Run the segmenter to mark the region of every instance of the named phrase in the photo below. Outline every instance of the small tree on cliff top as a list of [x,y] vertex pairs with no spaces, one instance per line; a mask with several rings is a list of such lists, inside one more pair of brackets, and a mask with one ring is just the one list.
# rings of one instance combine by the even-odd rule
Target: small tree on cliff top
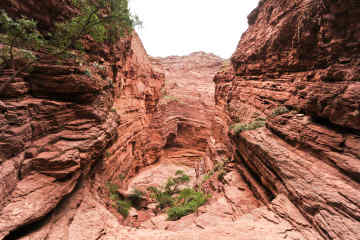
[[68,52],[73,49],[82,50],[82,45],[80,41],[84,36],[89,35],[97,42],[105,42],[109,44],[113,44],[124,34],[132,31],[135,25],[140,24],[138,17],[130,14],[128,6],[128,0],[72,0],[73,5],[77,9],[78,14],[72,18],[66,21],[56,23],[54,32],[43,32],[39,31],[36,21],[23,16],[17,19],[10,18],[5,11],[0,11],[0,42],[3,46],[0,46],[0,70],[9,69],[13,70],[12,77],[0,86],[0,92],[2,92],[8,83],[12,81],[21,73],[29,70],[31,66],[39,60],[33,52],[41,50],[50,55],[62,57],[67,56]]

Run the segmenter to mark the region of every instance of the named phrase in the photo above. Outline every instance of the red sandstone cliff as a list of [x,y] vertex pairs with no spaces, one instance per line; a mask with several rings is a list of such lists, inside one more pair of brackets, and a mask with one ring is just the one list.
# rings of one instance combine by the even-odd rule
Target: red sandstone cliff
[[[258,6],[249,16],[250,27],[239,43],[230,65],[214,55],[200,52],[180,57],[148,58],[140,40],[135,33],[119,41],[114,49],[85,40],[85,45],[88,52],[82,65],[70,61],[60,64],[44,55],[31,74],[24,74],[15,79],[0,95],[0,239],[67,239],[182,239],[255,239],[307,239],[358,239],[360,234],[359,149],[359,52],[359,6],[357,1],[303,0],[294,1],[269,0],[260,2]],[[216,175],[208,179],[202,186],[214,196],[195,214],[188,215],[177,221],[167,221],[164,213],[154,213],[151,202],[139,210],[133,209],[126,220],[113,208],[106,183],[119,184],[121,194],[163,183],[178,170],[182,169],[192,177],[191,185],[195,186],[219,163],[224,163],[224,178],[220,181]],[[12,16],[23,14],[38,19],[42,31],[50,30],[54,21],[75,13],[67,1],[13,1],[3,0],[0,4]],[[237,133],[230,126],[236,123],[243,126],[255,121],[266,122],[265,126]],[[0,84],[7,81],[11,72],[7,70],[0,78]]]
[[[129,138],[148,126],[146,120],[153,112],[159,97],[159,91],[163,83],[163,77],[153,71],[139,37],[134,33],[118,42],[113,49],[86,40],[85,47],[88,53],[83,60],[83,65],[70,60],[62,63],[43,55],[30,74],[23,74],[8,85],[1,94],[0,106],[1,110],[0,119],[0,239],[18,239],[24,237],[28,239],[83,239],[87,234],[80,231],[90,223],[104,217],[107,213],[106,209],[100,206],[93,218],[86,217],[87,211],[82,209],[100,201],[93,186],[93,176],[105,155],[105,150],[111,143],[124,141],[122,147],[130,146]],[[73,11],[67,1],[5,1],[1,1],[0,6],[13,16],[26,15],[37,20],[42,30],[50,29],[55,20],[61,19]],[[6,71],[0,78],[0,83],[6,82],[12,72]],[[80,217],[91,220],[77,222]],[[111,179],[111,174],[106,179]]]
[[[360,141],[359,135],[360,117],[360,86],[359,82],[360,30],[359,20],[360,8],[358,1],[318,1],[312,0],[292,1],[269,0],[260,2],[258,7],[249,16],[249,29],[244,33],[232,58],[232,66],[226,71],[219,72],[215,78],[216,86],[216,101],[232,118],[234,122],[251,123],[257,118],[266,118],[266,127],[239,133],[232,132],[232,139],[237,147],[239,162],[257,177],[271,199],[284,193],[288,198],[319,233],[323,239],[358,239],[360,235],[359,209],[360,185],[360,157],[359,153]],[[281,113],[279,107],[287,107],[289,111]],[[306,239],[318,239],[313,236]]]

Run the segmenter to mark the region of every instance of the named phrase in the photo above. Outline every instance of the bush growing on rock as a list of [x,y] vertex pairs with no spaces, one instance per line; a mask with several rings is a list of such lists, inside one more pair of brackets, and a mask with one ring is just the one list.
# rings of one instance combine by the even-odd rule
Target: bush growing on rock
[[149,191],[151,192],[151,197],[157,201],[158,203],[158,208],[163,209],[167,207],[172,206],[174,201],[173,200],[172,196],[168,192],[159,190],[158,188],[154,187],[149,187],[148,190]]
[[81,39],[88,35],[98,42],[105,42],[110,45],[116,42],[124,33],[131,32],[135,25],[141,24],[137,16],[131,15],[128,6],[128,0],[72,0],[72,4],[78,11],[77,15],[65,21],[56,23],[54,32],[45,32],[40,30],[36,21],[23,16],[16,19],[9,17],[5,11],[0,11],[0,42],[2,45],[0,49],[0,71],[10,68],[13,72],[12,76],[0,86],[0,92],[22,72],[29,71],[31,66],[39,60],[34,51],[41,50],[54,57],[69,57],[75,55],[70,51],[74,49],[82,50]]
[[106,187],[108,188],[110,201],[113,201],[113,205],[120,214],[125,218],[127,218],[129,213],[130,208],[134,207],[134,208],[138,209],[140,206],[143,199],[142,196],[143,198],[144,193],[136,189],[135,188],[134,192],[127,197],[124,197],[120,196],[119,191],[118,193],[119,186],[110,182],[106,182]]
[[141,191],[137,189],[134,189],[133,193],[131,193],[128,197],[129,201],[131,202],[131,206],[135,207],[136,209],[140,208],[141,204],[141,203],[143,200],[144,192]]
[[177,220],[184,216],[185,216],[194,212],[201,206],[206,203],[206,202],[211,196],[206,194],[202,192],[195,191],[194,189],[190,188],[186,188],[182,190],[181,190],[179,194],[176,198],[174,206],[170,208],[167,212],[169,221],[170,220]]
[[130,208],[132,207],[131,202],[123,200],[116,200],[115,205],[116,208],[119,213],[125,218],[127,218],[129,213]]
[[281,107],[276,107],[278,108],[274,109],[271,115],[271,117],[273,117],[286,113],[290,112],[290,111],[287,107],[283,106],[279,106]]
[[231,126],[230,129],[231,130],[236,134],[243,131],[254,130],[258,128],[266,126],[265,125],[265,120],[263,119],[256,119],[256,120],[250,123],[242,124],[244,123],[237,123]]
[[206,194],[203,192],[194,190],[193,188],[185,188],[179,191],[179,186],[190,181],[190,177],[180,170],[175,173],[176,177],[169,178],[167,182],[164,186],[159,189],[155,187],[149,187],[148,189],[152,194],[152,198],[158,202],[158,208],[163,209],[168,208],[167,212],[168,216],[168,220],[177,220],[184,216],[188,215],[194,212],[202,205],[206,203],[206,202],[211,196]]

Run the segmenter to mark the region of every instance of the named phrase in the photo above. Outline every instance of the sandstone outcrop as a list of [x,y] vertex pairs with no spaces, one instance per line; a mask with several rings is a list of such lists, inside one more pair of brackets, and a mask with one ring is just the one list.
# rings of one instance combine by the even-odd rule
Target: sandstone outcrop
[[360,235],[359,208],[360,204],[359,177],[360,164],[358,150],[360,146],[359,137],[360,115],[359,110],[359,63],[360,47],[358,39],[360,26],[357,20],[360,12],[358,1],[286,1],[270,0],[260,2],[258,7],[249,16],[250,27],[244,34],[231,60],[233,65],[226,70],[219,72],[215,78],[216,86],[216,102],[226,110],[235,123],[243,124],[266,120],[266,127],[238,133],[231,132],[232,138],[237,148],[239,160],[261,183],[271,199],[284,193],[309,222],[321,235],[322,239],[358,239]]
[[[153,154],[146,159],[157,156],[156,164],[157,168],[144,169],[142,173],[152,177],[147,180],[139,174],[132,181],[133,186],[141,187],[144,182],[155,185],[165,181],[174,174],[177,169],[184,169],[194,181],[192,185],[200,185],[204,178],[217,165],[233,159],[233,151],[231,143],[227,135],[228,124],[229,119],[221,110],[215,107],[213,98],[214,86],[212,79],[218,69],[222,67],[224,60],[214,55],[201,52],[197,52],[186,56],[172,56],[164,58],[152,58],[153,65],[156,70],[165,74],[165,82],[161,97],[159,101],[158,112],[153,115],[152,122],[149,127],[153,135],[150,148]],[[160,229],[174,231],[182,231],[186,229],[191,229],[195,232],[200,229],[215,226],[222,222],[231,223],[240,216],[262,205],[261,201],[256,200],[233,164],[229,163],[226,168],[226,176],[229,184],[222,184],[215,176],[209,180],[205,187],[214,196],[207,205],[202,207],[196,215],[187,216],[175,222],[167,221],[166,213],[151,218],[141,225],[145,228]],[[163,180],[155,181],[161,176]]]
[[[131,118],[130,114],[124,116],[117,106],[123,102],[128,103],[124,111],[138,112],[138,122],[139,131],[146,127],[144,121],[151,113],[156,105],[163,80],[162,76],[153,71],[139,37],[134,33],[118,42],[114,48],[93,43],[90,39],[83,43],[88,54],[82,59],[84,63],[80,64],[71,60],[59,61],[41,53],[39,61],[30,74],[22,74],[6,86],[1,94],[0,135],[0,239],[19,239],[23,236],[27,239],[82,239],[72,236],[74,230],[76,234],[80,234],[77,219],[86,216],[86,207],[96,205],[96,194],[89,194],[93,170],[104,157],[105,149],[117,139],[121,138],[124,133],[135,134],[129,131],[118,133],[118,129],[126,125],[126,117]],[[54,22],[73,12],[67,1],[5,1],[1,1],[1,8],[16,16],[25,15],[37,20],[42,30],[47,31]],[[0,84],[6,83],[12,73],[6,69],[0,78]],[[100,217],[104,214],[100,210],[94,218]],[[81,226],[87,226],[84,221]]]
[[[39,51],[40,61],[30,73],[18,75],[0,94],[0,239],[46,240],[165,239],[329,240],[358,240],[360,235],[360,151],[360,102],[359,91],[360,61],[359,24],[360,6],[356,0],[335,1],[331,0],[261,0],[258,7],[248,16],[249,26],[230,61],[200,51],[186,56],[172,56],[164,58],[148,57],[139,37],[134,33],[121,39],[113,48],[84,38],[84,46],[87,53],[80,62],[71,60],[59,61]],[[139,209],[131,208],[127,219],[116,211],[109,186],[117,186],[117,194],[126,197],[136,190],[145,190],[150,186],[161,186],[180,169],[192,178],[187,186],[200,188],[213,196],[194,213],[175,221],[169,221],[165,212],[159,212],[155,203],[144,197]],[[12,16],[26,15],[37,20],[42,31],[50,31],[55,21],[63,19],[77,13],[67,1],[2,0],[0,6]],[[0,74],[0,86],[8,80],[12,72],[7,69]],[[221,165],[222,175],[214,171]]]

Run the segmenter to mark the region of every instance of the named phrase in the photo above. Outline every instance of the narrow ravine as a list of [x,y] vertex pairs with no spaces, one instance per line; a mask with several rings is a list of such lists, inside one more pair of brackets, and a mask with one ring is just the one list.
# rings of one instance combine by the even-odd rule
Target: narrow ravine
[[[221,222],[232,222],[240,216],[261,205],[259,201],[255,198],[234,166],[234,162],[232,146],[227,135],[227,118],[215,107],[214,96],[215,87],[212,79],[216,72],[223,67],[224,60],[212,54],[198,52],[190,55],[181,57],[153,58],[152,60],[155,70],[165,75],[165,82],[161,91],[158,112],[153,115],[150,126],[152,136],[160,136],[151,139],[150,146],[158,144],[159,158],[151,165],[139,170],[136,176],[130,179],[125,189],[129,195],[135,189],[145,192],[148,187],[153,186],[158,187],[165,184],[168,178],[175,176],[176,171],[183,170],[191,179],[189,187],[199,187],[212,196],[205,205],[201,207],[197,213],[188,215],[176,221],[168,221],[166,211],[155,214],[154,203],[150,202],[141,210],[137,212],[132,211],[131,216],[124,221],[127,225],[145,228],[169,230],[175,231],[194,228],[204,228],[217,225]],[[157,138],[163,141],[156,142]]]
[[[40,58],[30,71],[11,79],[14,71],[6,66],[1,70],[0,83],[7,86],[0,91],[0,240],[280,240],[358,240],[360,235],[360,104],[360,32],[360,6],[357,0],[261,0],[248,17],[249,28],[243,35],[232,57],[225,60],[210,53],[196,52],[187,56],[149,57],[136,31],[125,35],[114,43],[99,43],[88,37],[81,39],[84,51],[72,50],[74,57],[60,61],[51,54],[24,49]],[[78,11],[71,1],[39,0],[1,0],[0,6],[10,17],[27,16],[37,22],[37,30],[50,36],[53,23],[71,18]],[[160,197],[167,184],[169,190],[163,202]],[[24,63],[15,59],[18,66]]]

